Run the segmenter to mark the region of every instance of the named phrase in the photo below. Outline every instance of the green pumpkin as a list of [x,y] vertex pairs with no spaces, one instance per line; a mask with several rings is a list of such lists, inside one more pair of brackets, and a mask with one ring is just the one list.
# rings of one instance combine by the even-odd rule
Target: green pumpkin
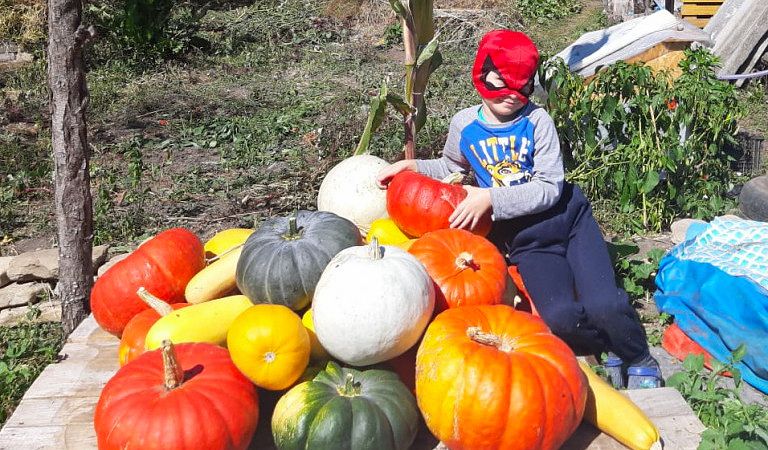
[[376,369],[361,371],[344,368],[333,362],[329,362],[325,370],[320,372],[313,380],[302,383],[289,390],[277,403],[272,418],[272,431],[275,444],[279,450],[339,450],[343,449],[366,450],[393,450],[408,449],[416,437],[419,414],[415,398],[394,373]]
[[309,305],[321,274],[333,256],[345,248],[362,244],[362,239],[358,228],[350,221],[329,212],[307,211],[301,210],[294,216],[268,219],[253,233],[249,236],[244,245],[236,268],[236,282],[240,291],[256,304],[262,303],[281,304],[298,311]]

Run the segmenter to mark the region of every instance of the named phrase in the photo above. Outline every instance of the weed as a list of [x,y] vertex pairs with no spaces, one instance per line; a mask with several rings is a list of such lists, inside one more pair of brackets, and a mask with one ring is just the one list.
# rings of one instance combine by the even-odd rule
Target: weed
[[55,361],[63,343],[63,333],[59,323],[38,323],[24,322],[12,327],[0,327],[0,426],[4,423],[12,412],[20,398],[38,375],[48,364]]
[[562,19],[570,15],[581,11],[582,5],[580,0],[517,0],[517,7],[522,15],[527,19],[536,21],[540,23],[548,22],[554,20]]
[[[678,389],[702,422],[708,429],[704,431],[699,448],[704,450],[727,449],[747,449],[751,450],[768,449],[768,409],[757,405],[747,405],[739,398],[738,393],[742,383],[740,372],[734,365],[743,359],[747,348],[743,344],[732,353],[729,363],[724,364],[713,360],[711,372],[704,369],[704,355],[689,355],[683,362],[683,371],[672,375],[667,380],[667,385]],[[735,385],[734,389],[723,387],[719,381],[725,372],[731,372]]]

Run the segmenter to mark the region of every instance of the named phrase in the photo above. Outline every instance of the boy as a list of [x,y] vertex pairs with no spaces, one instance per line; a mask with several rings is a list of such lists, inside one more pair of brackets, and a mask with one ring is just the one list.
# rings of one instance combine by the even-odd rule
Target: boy
[[442,157],[434,160],[402,160],[385,168],[376,176],[379,187],[384,188],[395,174],[405,170],[417,171],[434,178],[441,178],[452,172],[474,172],[479,187],[463,186],[468,195],[456,208],[450,219],[451,228],[473,229],[484,214],[491,214],[494,224],[488,238],[501,250],[509,264],[516,265],[541,317],[554,332],[578,352],[599,353],[608,350],[619,356],[629,368],[631,385],[633,373],[652,374],[649,387],[660,386],[661,374],[655,359],[650,355],[644,331],[624,291],[616,286],[612,265],[603,239],[588,202],[578,187],[564,181],[564,171],[557,132],[549,113],[529,101],[539,58],[535,45],[525,34],[508,30],[494,30],[485,35],[480,42],[472,73],[474,86],[482,98],[482,104],[462,110],[453,117]]

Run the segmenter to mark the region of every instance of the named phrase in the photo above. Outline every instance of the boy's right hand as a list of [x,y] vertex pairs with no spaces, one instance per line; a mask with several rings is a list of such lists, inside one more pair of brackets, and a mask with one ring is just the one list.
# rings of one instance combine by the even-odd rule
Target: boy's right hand
[[381,189],[385,189],[393,177],[399,173],[405,171],[417,171],[417,167],[416,160],[402,160],[389,165],[383,169],[376,175],[376,184]]

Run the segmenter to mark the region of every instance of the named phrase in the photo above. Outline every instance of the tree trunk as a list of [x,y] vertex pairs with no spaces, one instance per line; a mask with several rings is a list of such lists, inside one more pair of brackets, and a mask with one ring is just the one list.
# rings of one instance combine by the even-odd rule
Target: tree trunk
[[92,31],[81,28],[82,7],[81,0],[48,0],[48,28],[49,36],[48,59],[48,74],[50,98],[52,146],[54,159],[55,205],[59,251],[59,282],[57,291],[62,304],[62,325],[67,336],[89,313],[89,298],[93,281],[92,256],[93,225],[92,220],[92,200],[90,192],[89,161],[85,112],[88,101],[83,55],[83,48]]

